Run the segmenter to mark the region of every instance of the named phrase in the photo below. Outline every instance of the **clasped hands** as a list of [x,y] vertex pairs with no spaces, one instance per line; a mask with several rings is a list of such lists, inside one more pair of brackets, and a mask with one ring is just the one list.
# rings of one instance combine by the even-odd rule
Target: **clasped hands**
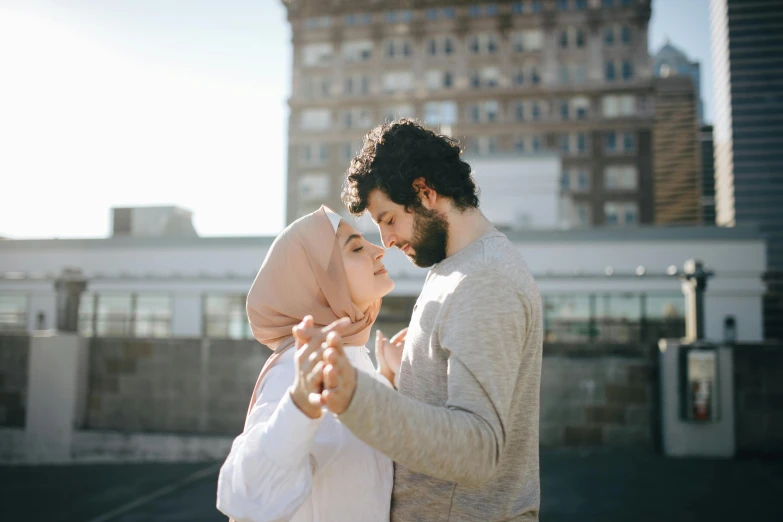
[[[339,415],[348,408],[355,392],[357,379],[356,370],[345,353],[341,333],[351,322],[346,317],[323,328],[315,327],[311,316],[306,316],[303,321],[292,329],[296,343],[295,364],[295,380],[290,389],[290,394],[295,405],[306,415],[311,418],[319,418],[322,414],[322,406]],[[399,333],[390,340],[384,338],[378,329],[376,343],[376,355],[379,365],[378,371],[393,384],[395,374],[399,371],[401,356],[406,330]]]

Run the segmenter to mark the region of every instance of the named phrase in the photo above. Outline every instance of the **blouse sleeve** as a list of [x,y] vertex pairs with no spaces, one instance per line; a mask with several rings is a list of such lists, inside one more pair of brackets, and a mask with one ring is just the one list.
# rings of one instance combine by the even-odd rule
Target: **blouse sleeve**
[[288,391],[293,381],[293,367],[281,360],[265,377],[242,434],[234,440],[229,454],[219,473],[217,496],[217,509],[238,522],[257,522],[290,519],[305,501],[310,493],[316,466],[315,458],[311,455],[315,437],[323,418],[311,419],[301,412],[293,402]]

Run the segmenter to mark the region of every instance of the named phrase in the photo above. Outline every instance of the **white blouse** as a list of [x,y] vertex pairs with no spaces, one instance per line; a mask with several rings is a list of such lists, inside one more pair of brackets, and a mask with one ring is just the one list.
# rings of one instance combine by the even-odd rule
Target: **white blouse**
[[[220,471],[217,492],[217,509],[238,522],[286,521],[303,522],[353,521],[360,522],[389,521],[393,468],[391,460],[359,440],[325,409],[320,419],[311,419],[301,412],[293,402],[288,392],[295,376],[294,349],[288,349],[265,376],[242,434],[234,440],[229,454]],[[366,347],[345,347],[346,353],[354,367],[371,375],[388,385],[388,381],[375,371]]]

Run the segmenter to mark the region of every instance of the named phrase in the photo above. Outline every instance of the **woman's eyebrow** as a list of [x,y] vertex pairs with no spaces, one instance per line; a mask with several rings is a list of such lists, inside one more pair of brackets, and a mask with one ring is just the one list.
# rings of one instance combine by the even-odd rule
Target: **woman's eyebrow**
[[359,234],[351,234],[347,239],[345,242],[344,246],[347,246],[350,241],[354,239],[362,239],[362,236]]

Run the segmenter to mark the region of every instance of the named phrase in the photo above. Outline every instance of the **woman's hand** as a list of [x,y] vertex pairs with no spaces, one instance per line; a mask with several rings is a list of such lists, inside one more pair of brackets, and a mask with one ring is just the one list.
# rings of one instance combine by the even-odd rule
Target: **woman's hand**
[[389,340],[383,336],[381,330],[377,330],[376,335],[376,345],[375,352],[378,365],[378,370],[394,387],[395,376],[399,373],[406,334],[408,329],[406,328],[399,332]]
[[314,419],[321,417],[322,413],[322,408],[320,395],[323,389],[323,370],[324,366],[323,355],[320,339],[308,344],[309,339],[301,335],[302,330],[313,327],[313,317],[307,316],[301,324],[293,328],[293,334],[296,341],[295,368],[295,380],[289,391],[294,404],[307,416]]

